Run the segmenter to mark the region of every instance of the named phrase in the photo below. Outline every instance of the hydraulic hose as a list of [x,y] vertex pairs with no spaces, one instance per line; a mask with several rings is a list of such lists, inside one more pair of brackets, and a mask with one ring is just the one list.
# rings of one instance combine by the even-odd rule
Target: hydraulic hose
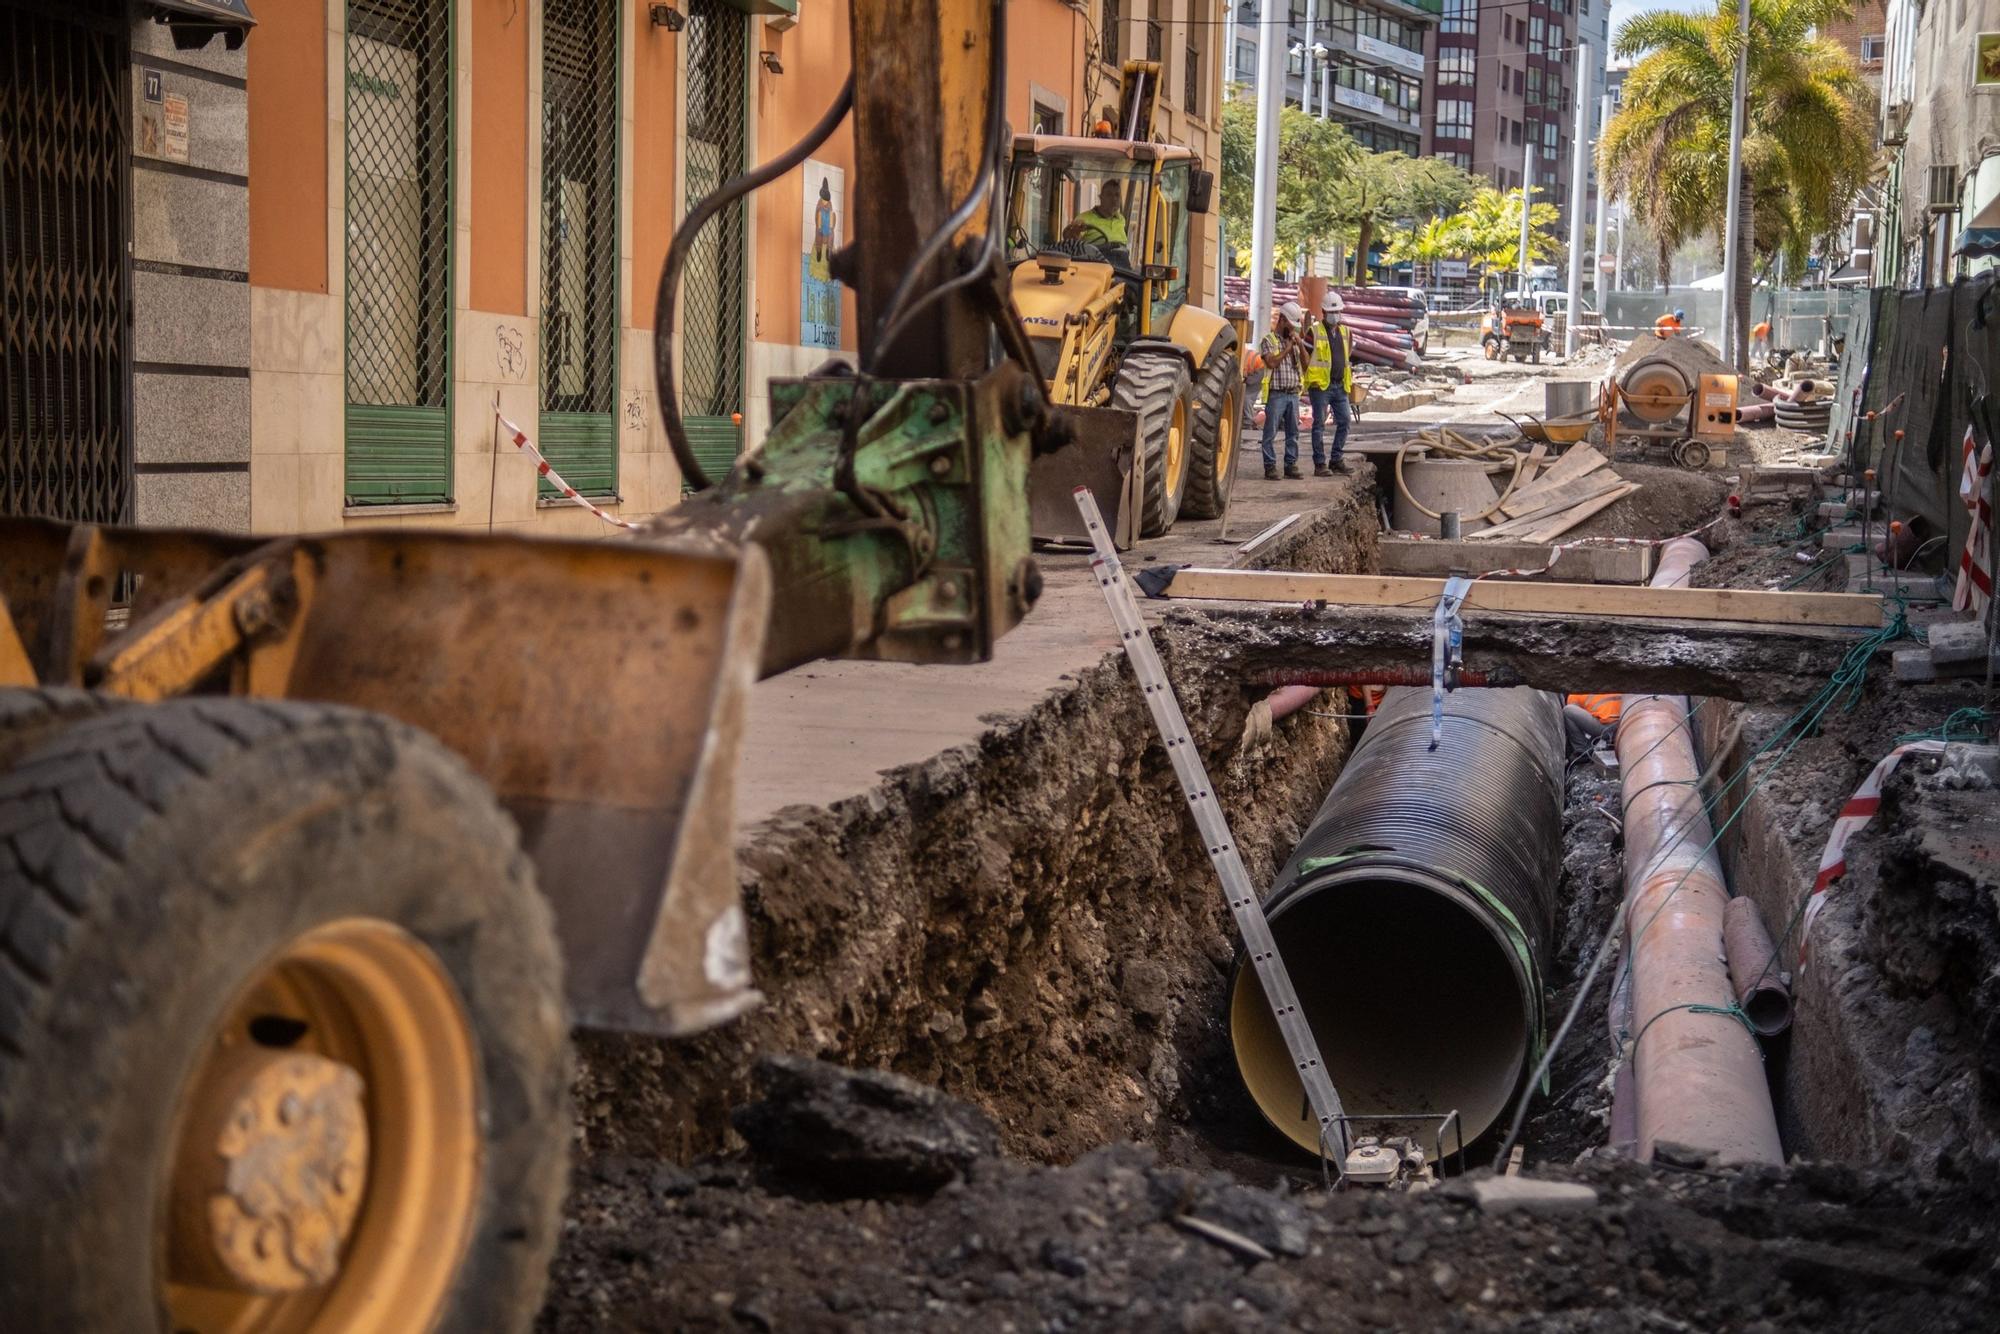
[[[1461,689],[1445,698],[1440,746],[1431,750],[1431,692],[1401,687],[1390,691],[1265,900],[1265,911],[1333,1081],[1350,1115],[1428,1117],[1409,1126],[1427,1139],[1444,1113],[1457,1110],[1469,1145],[1503,1113],[1539,1051],[1543,1024],[1542,962],[1552,944],[1560,864],[1564,761],[1560,698],[1530,689]],[[1316,1149],[1315,1125],[1301,1114],[1303,1093],[1254,972],[1239,957],[1231,984],[1230,1027],[1239,1073],[1265,1118],[1305,1150]]]

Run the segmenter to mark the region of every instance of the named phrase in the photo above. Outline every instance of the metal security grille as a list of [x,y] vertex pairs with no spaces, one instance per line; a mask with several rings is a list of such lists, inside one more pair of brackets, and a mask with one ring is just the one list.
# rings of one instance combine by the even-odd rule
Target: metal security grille
[[[617,293],[618,258],[617,141],[619,42],[617,0],[546,0],[543,39],[543,107],[541,370],[541,444],[554,469],[585,495],[610,496],[616,493]],[[542,494],[556,494],[544,478]]]
[[[731,418],[742,411],[744,395],[744,310],[746,298],[746,213],[741,201],[729,205],[701,231],[684,272],[680,299],[682,412],[698,459],[710,477],[718,476],[731,465],[740,446],[740,428]],[[691,0],[686,18],[687,122],[686,200],[689,209],[746,167],[748,75],[748,19],[724,0]]]
[[1103,61],[1115,81],[1119,71],[1120,57],[1120,29],[1122,21],[1122,0],[1102,0],[1100,24],[1100,48]]
[[121,522],[131,516],[126,267],[127,172],[122,129],[123,7],[92,2],[58,18],[0,6],[0,513],[96,522]]
[[452,0],[348,0],[346,45],[346,491],[348,504],[442,502],[450,497],[451,139]]

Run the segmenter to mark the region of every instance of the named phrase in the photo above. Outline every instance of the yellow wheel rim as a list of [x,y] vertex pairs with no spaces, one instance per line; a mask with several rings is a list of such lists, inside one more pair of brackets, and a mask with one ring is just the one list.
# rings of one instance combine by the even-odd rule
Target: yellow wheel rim
[[159,1273],[173,1329],[209,1333],[426,1329],[437,1321],[469,1242],[480,1186],[479,1086],[472,1031],[456,988],[429,947],[385,920],[356,918],[331,923],[296,938],[258,969],[229,1008],[177,1107],[176,1153],[169,1169]]
[[1170,495],[1178,496],[1183,488],[1185,478],[1186,458],[1187,413],[1185,402],[1177,399],[1173,407],[1166,444],[1166,488]]
[[1218,491],[1226,489],[1233,474],[1234,458],[1241,426],[1241,405],[1240,390],[1225,393],[1221,418],[1218,422],[1215,454],[1217,486]]

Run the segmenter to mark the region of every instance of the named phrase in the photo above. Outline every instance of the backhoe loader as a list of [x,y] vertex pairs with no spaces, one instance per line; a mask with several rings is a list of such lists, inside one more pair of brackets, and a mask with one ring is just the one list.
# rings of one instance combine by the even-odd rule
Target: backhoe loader
[[[570,1024],[679,1036],[718,1026],[757,1003],[733,854],[733,771],[755,680],[833,654],[952,664],[983,660],[1040,595],[1026,504],[1030,457],[1063,449],[1077,428],[1050,398],[1009,296],[1003,261],[1005,0],[851,0],[853,72],[823,119],[791,152],[712,191],[681,224],[663,269],[655,345],[664,424],[693,495],[628,540],[584,542],[382,528],[283,538],[0,519],[0,1308],[11,1328],[88,1331],[500,1331],[526,1328],[538,1308],[559,1231],[570,1141]],[[851,115],[858,190],[846,270],[864,330],[859,363],[772,385],[772,429],[719,480],[704,477],[675,408],[673,347],[679,267],[714,214],[795,166]],[[1138,331],[1170,321],[1175,275],[1142,279],[1164,310]]]
[[[1031,483],[1035,536],[1049,540],[1082,536],[1070,492],[1079,480],[1097,492],[1114,526],[1148,537],[1164,534],[1178,517],[1219,518],[1228,504],[1241,425],[1242,377],[1235,330],[1221,315],[1189,304],[1191,218],[1211,207],[1214,181],[1189,148],[1153,141],[1159,62],[1131,60],[1122,65],[1118,138],[1022,135],[1013,140],[1007,245],[1013,296],[1053,402],[1088,409],[1071,450],[1038,464]],[[1122,486],[1122,461],[1137,431],[1135,477]],[[1125,522],[1122,510],[1136,498],[1137,523]]]

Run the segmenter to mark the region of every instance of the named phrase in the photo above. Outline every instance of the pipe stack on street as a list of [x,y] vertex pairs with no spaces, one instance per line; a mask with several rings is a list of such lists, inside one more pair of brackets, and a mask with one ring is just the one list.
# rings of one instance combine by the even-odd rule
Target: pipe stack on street
[[1424,313],[1416,298],[1404,293],[1369,287],[1344,287],[1336,289],[1344,306],[1337,319],[1350,330],[1355,361],[1397,369],[1415,370],[1422,361],[1416,350],[1415,326]]

